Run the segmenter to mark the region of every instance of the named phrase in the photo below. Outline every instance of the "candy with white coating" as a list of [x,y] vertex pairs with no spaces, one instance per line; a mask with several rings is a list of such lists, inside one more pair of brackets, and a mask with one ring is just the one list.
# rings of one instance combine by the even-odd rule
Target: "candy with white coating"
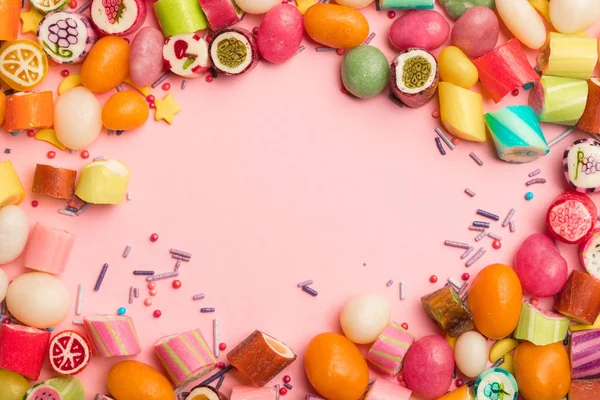
[[211,62],[216,71],[222,74],[231,76],[240,75],[251,70],[257,65],[258,61],[257,48],[255,36],[250,32],[245,29],[233,27],[221,30],[213,35],[212,39],[209,45],[209,54]]
[[234,0],[199,0],[200,5],[210,26],[211,30],[215,31],[232,26],[241,20],[244,14],[244,12],[237,5]]
[[343,84],[346,89],[355,96],[361,98],[368,98],[373,97],[381,93],[387,87],[389,76],[389,68],[388,61],[384,54],[376,47],[368,45],[363,45],[350,50],[346,53],[342,62],[341,75]]
[[107,160],[99,160],[85,165],[82,169],[80,177],[76,187],[75,193],[79,198],[88,203],[95,204],[120,204],[127,193],[127,188],[129,181],[130,173],[127,167],[122,163],[113,159]]
[[373,343],[386,327],[390,320],[391,310],[389,302],[384,297],[374,294],[367,294],[355,297],[346,302],[342,309],[340,316],[340,321],[342,329],[346,337],[353,342],[359,344]]
[[600,280],[600,228],[595,228],[592,232],[588,240],[579,245],[579,259],[581,264],[589,274]]
[[[479,376],[475,382],[474,387],[475,398],[478,400],[497,400],[501,398],[504,400],[517,400],[519,397],[518,386],[516,381],[512,374],[504,369],[500,368],[493,368],[489,369]],[[502,397],[498,396],[503,393]]]
[[470,331],[464,333],[458,337],[454,349],[454,356],[456,364],[460,371],[466,376],[472,378],[477,376],[485,370],[488,356],[488,352],[487,341],[485,337],[479,333],[474,331]]
[[204,38],[197,34],[187,33],[181,33],[173,36],[165,40],[162,52],[162,56],[166,65],[173,73],[186,78],[196,78],[201,76],[210,71],[210,62],[208,48],[208,44]]
[[96,29],[103,35],[116,35],[123,36],[134,32],[142,26],[146,18],[147,12],[146,2],[143,0],[92,0],[90,11],[92,22]]
[[236,0],[236,4],[245,12],[251,14],[264,14],[274,7],[281,3],[281,0]]
[[303,18],[300,12],[297,8],[288,4],[282,4],[274,7],[266,13],[260,26],[256,37],[257,47],[260,54],[266,60],[273,63],[281,63],[286,61],[295,55],[301,44],[304,31],[303,26]]
[[162,73],[164,64],[163,57],[163,47],[164,39],[160,30],[152,27],[143,27],[136,35],[131,44],[130,51],[130,59],[129,76],[131,80],[136,86],[143,87],[150,86]]
[[590,138],[586,139],[578,139],[565,150],[563,157],[563,170],[568,183],[574,189],[583,193],[593,193],[600,190],[600,142]]
[[8,280],[7,276],[4,271],[0,268],[0,302],[1,302],[5,299],[7,291],[8,285]]
[[570,323],[569,319],[559,314],[549,311],[543,310],[533,305],[528,302],[524,302],[522,308],[519,321],[514,333],[516,339],[529,341],[538,346],[544,346],[552,343],[561,342],[565,339],[568,329]]
[[571,34],[589,28],[600,16],[600,2],[593,0],[552,0],[550,3],[549,11],[552,24],[560,33]]
[[50,59],[60,64],[68,64],[82,62],[98,39],[98,37],[88,18],[81,14],[72,12],[57,11],[46,15],[39,24],[37,30],[37,39],[40,44]]
[[0,209],[0,264],[7,264],[17,259],[24,249],[26,244],[29,232],[29,228],[26,215],[19,206],[12,205],[8,205]]
[[69,294],[63,283],[58,279],[51,275],[40,272],[30,272],[18,276],[9,285],[6,297],[6,302],[8,310],[16,319],[29,326],[41,329],[45,329],[59,324],[66,316],[69,310],[70,304]]
[[526,46],[532,49],[538,49],[543,46],[546,41],[546,27],[543,19],[527,0],[496,0],[496,8],[500,17],[508,28],[516,38]]
[[54,126],[56,135],[60,142],[70,149],[79,150],[87,147],[95,141],[99,134],[102,128],[101,109],[100,103],[91,91],[83,87],[77,87],[70,90],[59,97],[55,104],[54,111]]

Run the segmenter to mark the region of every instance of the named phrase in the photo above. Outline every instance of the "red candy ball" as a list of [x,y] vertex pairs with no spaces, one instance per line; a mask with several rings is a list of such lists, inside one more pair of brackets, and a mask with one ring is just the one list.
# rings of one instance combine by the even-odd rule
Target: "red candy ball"
[[1,321],[5,324],[10,324],[11,322],[10,318],[5,318]]
[[153,103],[155,100],[155,96],[151,94],[146,97],[147,102]]
[[157,292],[157,288],[156,290],[155,288],[150,290],[149,291],[150,296],[156,296]]
[[406,330],[408,330],[408,324],[405,322],[401,324],[401,327]]
[[345,94],[349,92],[347,90],[343,85],[341,88],[341,92]]
[[502,246],[501,242],[497,240],[494,240],[494,241],[492,245],[494,249],[500,249]]
[[440,114],[438,110],[434,110],[432,113],[432,117],[435,118],[439,118]]
[[87,150],[83,150],[81,153],[81,158],[85,159],[89,158],[89,152]]
[[537,298],[533,297],[529,299],[529,303],[534,306],[537,306],[539,304],[539,300]]
[[336,53],[341,56],[342,54],[343,56],[346,52],[346,50],[344,49],[336,49]]
[[219,350],[223,351],[226,350],[227,346],[225,343],[220,343],[219,346]]
[[256,36],[258,33],[259,29],[258,27],[254,27],[252,30],[252,33]]
[[287,388],[283,387],[282,386],[279,390],[279,394],[283,396],[287,394],[288,392]]
[[177,289],[181,287],[182,285],[181,281],[179,280],[174,280],[172,283],[172,287],[175,289]]
[[47,157],[50,159],[54,159],[56,155],[56,152],[52,151],[50,151],[47,153]]
[[516,96],[515,97],[519,95],[519,89],[515,89],[511,92],[512,96]]
[[396,12],[392,10],[393,11],[389,11],[388,14],[388,18],[392,19],[396,17]]
[[152,235],[151,233],[150,240],[152,242],[156,242],[159,238],[158,234],[157,233],[153,233]]
[[458,145],[459,144],[459,140],[458,138],[453,138],[451,141],[454,145]]
[[39,203],[37,200],[33,200],[31,203],[31,206],[35,208],[36,207],[38,207]]
[[457,387],[462,387],[464,384],[463,380],[461,379],[457,379],[455,383],[456,387],[459,388]]
[[73,9],[77,8],[78,4],[76,0],[71,0],[69,3],[69,7]]
[[30,137],[34,137],[36,133],[35,132],[35,131],[30,129],[30,130],[27,131],[27,136]]
[[151,306],[153,302],[151,298],[148,298],[144,300],[144,305],[147,306]]
[[431,283],[435,283],[439,280],[438,279],[436,275],[432,275],[429,279],[429,280]]
[[70,207],[75,208],[76,204],[77,203],[73,200],[69,200],[68,205]]
[[154,289],[156,286],[156,282],[149,282],[147,285],[148,289]]
[[463,273],[462,276],[462,280],[467,281],[470,279],[470,274],[468,273]]
[[285,383],[289,383],[291,381],[291,377],[289,375],[285,375],[283,378],[283,382]]
[[66,70],[62,70],[61,72],[61,76],[63,77],[65,77],[69,76],[70,72],[69,71],[65,69]]
[[156,310],[153,312],[153,316],[156,318],[157,318],[161,317],[162,313],[160,310]]
[[210,83],[213,82],[214,79],[212,75],[207,75],[205,79],[206,81],[206,82]]
[[155,104],[154,102],[150,102],[149,104],[149,108],[151,109],[155,109]]
[[162,85],[162,89],[165,91],[166,91],[170,90],[171,86],[171,84],[167,82]]
[[223,362],[218,362],[217,364],[217,368],[222,369],[226,368],[225,367],[225,363]]

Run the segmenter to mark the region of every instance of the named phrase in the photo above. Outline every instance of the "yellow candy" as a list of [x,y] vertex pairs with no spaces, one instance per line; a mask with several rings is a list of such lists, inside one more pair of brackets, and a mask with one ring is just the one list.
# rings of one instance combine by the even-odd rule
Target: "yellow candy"
[[143,95],[146,97],[151,93],[151,88],[149,87],[139,87],[134,84],[128,76],[127,78],[123,80],[123,83],[125,83],[132,87],[138,91]]
[[581,331],[587,330],[600,329],[600,316],[598,316],[595,321],[594,324],[590,325],[584,324],[571,325],[568,329],[572,332]]
[[438,90],[440,106],[440,115],[443,125],[449,132],[455,136],[465,140],[480,142],[486,141],[486,135],[484,115],[481,95],[460,87],[448,82],[440,82],[438,86]]
[[448,393],[441,397],[437,399],[439,400],[473,400],[474,398],[468,385],[464,385],[459,388],[453,391]]
[[545,20],[550,23],[549,4],[549,0],[528,0],[531,5]]
[[21,203],[25,196],[25,190],[10,160],[0,163],[0,207],[11,205],[17,205]]
[[40,129],[35,135],[35,139],[38,140],[47,142],[55,146],[61,150],[65,150],[66,148],[58,139],[56,136],[55,131],[52,129]]
[[490,348],[489,358],[492,363],[494,363],[502,357],[514,350],[520,343],[516,340],[511,338],[507,338],[498,341]]
[[452,337],[446,334],[445,339],[448,343],[454,352],[455,345],[458,338],[456,337]]
[[508,353],[504,355],[504,362],[498,367],[506,370],[509,372],[514,375],[515,374],[514,365],[514,358],[513,353]]
[[546,44],[542,47],[537,57],[537,66],[544,75],[587,80],[592,76],[595,67],[598,60],[598,41],[596,38],[584,37],[573,35],[567,35],[553,32],[549,34],[549,39]]
[[98,204],[120,204],[125,196],[130,176],[130,172],[125,165],[116,160],[111,159],[92,162],[83,167],[75,192],[78,197],[87,203]]
[[307,9],[316,4],[316,1],[314,0],[297,0],[296,2],[298,10],[299,10],[302,15],[304,15]]
[[64,78],[61,82],[58,88],[58,94],[61,95],[68,91],[68,90],[72,89],[81,85],[81,81],[80,76],[79,74],[70,74],[70,75]]
[[475,85],[478,80],[478,71],[475,66],[462,50],[454,46],[448,46],[441,51],[438,57],[440,80],[452,83],[463,88],[468,89]]

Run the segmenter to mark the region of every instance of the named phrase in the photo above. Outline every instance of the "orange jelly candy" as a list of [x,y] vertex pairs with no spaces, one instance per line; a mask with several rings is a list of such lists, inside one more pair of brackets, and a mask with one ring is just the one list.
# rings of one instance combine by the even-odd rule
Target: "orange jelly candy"
[[129,58],[130,46],[124,39],[116,36],[105,36],[94,45],[82,64],[80,75],[82,85],[94,93],[104,93],[117,87],[129,74]]
[[144,125],[149,115],[149,108],[144,98],[140,95],[136,93],[128,91],[122,91],[114,94],[105,104],[102,111],[102,120],[104,127],[110,130],[130,130],[138,128]]
[[19,91],[25,91],[32,90],[45,79],[48,71],[48,64],[47,57],[41,46],[36,42],[29,40],[15,40],[4,43],[0,48],[0,78],[13,89]]
[[369,32],[369,25],[367,19],[358,11],[352,8],[333,4],[319,4],[314,5],[307,10],[304,17],[304,22],[305,30],[312,39],[326,46],[334,48],[352,48],[360,45],[367,39]]

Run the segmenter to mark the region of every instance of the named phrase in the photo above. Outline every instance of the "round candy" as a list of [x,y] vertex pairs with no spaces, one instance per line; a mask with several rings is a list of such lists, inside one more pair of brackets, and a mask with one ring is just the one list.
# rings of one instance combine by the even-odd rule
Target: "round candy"
[[478,6],[470,9],[459,18],[453,27],[451,37],[452,44],[461,49],[468,57],[477,58],[493,50],[498,40],[499,32],[499,22],[495,13],[490,8]]
[[212,64],[217,71],[225,75],[240,75],[254,68],[258,62],[257,49],[255,37],[252,33],[242,28],[228,28],[220,31],[214,35],[210,43],[209,49],[209,53]]
[[92,48],[82,65],[80,75],[82,85],[95,93],[103,93],[109,90],[114,89],[129,75],[129,63],[130,47],[127,41],[117,36],[105,36],[98,41]]
[[592,193],[600,190],[600,142],[593,139],[578,139],[564,152],[563,161],[563,168],[566,179],[570,186],[577,191],[584,193]]
[[208,44],[205,39],[197,34],[185,33],[172,36],[164,42],[162,53],[164,62],[173,73],[186,78],[197,78],[208,72],[210,68],[210,61],[208,49]]
[[595,228],[587,241],[582,243],[579,248],[579,256],[581,265],[586,269],[589,274],[599,279],[600,279],[600,228]]
[[98,39],[96,32],[93,29],[89,19],[81,14],[59,11],[48,14],[44,17],[38,26],[37,31],[38,41],[50,59],[60,64],[80,63],[87,55]]
[[450,26],[444,16],[438,12],[433,10],[417,10],[408,12],[404,14],[393,22],[390,28],[389,37],[391,44],[400,50],[404,50],[415,47],[427,50],[433,50],[443,45],[450,33]]
[[59,97],[55,104],[54,113],[54,127],[56,135],[60,142],[70,149],[79,150],[87,147],[94,142],[102,129],[101,110],[100,104],[92,92],[84,87],[77,87],[70,90]]
[[29,227],[25,213],[17,206],[12,205],[8,205],[0,209],[0,264],[6,264],[12,262],[23,252],[26,244],[29,232]]
[[15,318],[23,323],[32,327],[43,329],[57,325],[65,318],[68,312],[70,305],[69,295],[67,289],[61,281],[53,276],[42,272],[32,272],[20,275],[12,281],[8,288],[6,299],[7,307],[9,311]]
[[2,302],[5,298],[8,286],[8,279],[6,275],[3,270],[0,269],[0,302]]
[[367,98],[375,96],[381,93],[386,87],[389,77],[389,66],[388,61],[383,53],[375,47],[367,45],[362,45],[347,52],[344,57],[341,70],[342,81],[346,89],[355,96],[361,98]]
[[236,0],[237,6],[244,11],[250,14],[264,14],[274,7],[281,3],[281,0]]
[[454,370],[454,359],[451,347],[443,337],[436,335],[429,335],[421,338],[415,341],[410,347],[405,355],[403,367],[404,377],[407,385],[416,395],[426,399],[436,399],[444,395],[449,388],[452,382]]
[[600,2],[593,0],[551,0],[549,10],[551,23],[559,32],[567,34],[572,34],[590,27],[600,16]]
[[303,25],[303,17],[296,7],[288,4],[281,4],[271,9],[264,17],[259,29],[256,37],[258,50],[262,57],[269,62],[280,63],[287,61],[296,54],[301,44],[304,32]]
[[350,300],[343,306],[340,317],[341,326],[345,336],[353,342],[359,344],[365,344],[374,342],[390,321],[391,310],[389,302],[382,296],[374,294],[359,295]]
[[496,400],[500,399],[507,400],[517,400],[518,396],[518,387],[515,378],[507,371],[501,368],[491,368],[486,371],[477,378],[474,385],[474,392],[476,400]]
[[152,27],[143,27],[136,35],[131,44],[130,51],[130,64],[129,69],[130,77],[133,83],[140,87],[150,86],[161,74],[164,66],[163,55],[163,47],[164,39],[161,31]]
[[114,130],[132,130],[140,127],[145,124],[149,114],[149,108],[147,103],[141,95],[135,92],[127,91],[122,91],[114,94],[104,105],[102,112],[102,123],[107,129]]
[[439,68],[436,59],[432,54],[425,50],[416,48],[412,48],[400,52],[394,59],[391,64],[390,85],[392,93],[407,106],[413,108],[417,108],[422,106],[429,102],[435,95],[439,78]]
[[569,357],[565,348],[561,342],[554,343],[544,346],[537,346],[530,342],[524,341],[516,349],[514,355],[515,378],[522,397],[526,399],[545,400],[559,400],[566,396],[569,390],[571,379],[571,371]]
[[48,71],[48,62],[46,54],[39,44],[30,40],[5,41],[0,48],[0,79],[13,89],[19,91],[28,91],[33,89],[45,79]]
[[488,356],[488,351],[487,340],[480,333],[473,331],[468,331],[459,336],[454,347],[454,356],[456,364],[460,371],[466,376],[472,378],[477,376],[485,370]]
[[553,237],[565,243],[572,244],[577,244],[585,242],[590,235],[597,220],[597,209],[594,203],[587,195],[571,190],[564,193],[557,197],[549,207],[546,218],[546,224],[549,231]]

